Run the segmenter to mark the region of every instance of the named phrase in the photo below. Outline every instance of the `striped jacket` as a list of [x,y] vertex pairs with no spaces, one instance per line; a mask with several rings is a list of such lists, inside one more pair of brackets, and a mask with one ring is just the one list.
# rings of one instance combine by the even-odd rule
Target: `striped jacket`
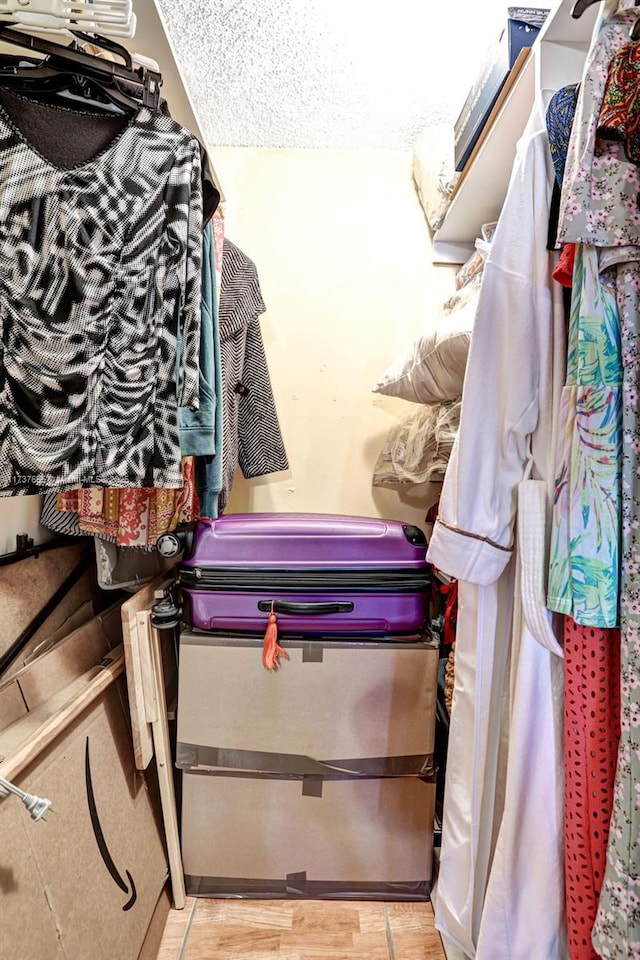
[[265,308],[254,263],[230,241],[225,237],[222,270],[219,320],[224,405],[223,412],[223,455],[222,486],[219,498],[219,512],[226,504],[238,465],[246,479],[288,469],[289,465],[280,429],[264,348],[259,319]]

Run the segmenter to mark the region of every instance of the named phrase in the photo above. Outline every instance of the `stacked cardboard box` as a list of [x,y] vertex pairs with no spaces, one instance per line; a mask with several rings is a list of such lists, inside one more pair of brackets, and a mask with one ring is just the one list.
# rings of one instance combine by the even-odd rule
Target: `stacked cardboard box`
[[53,644],[43,643],[44,652],[0,686],[0,774],[27,791],[53,801],[45,819],[35,824],[21,803],[12,795],[0,802],[2,917],[0,956],[5,960],[134,960],[148,956],[169,907],[164,892],[167,875],[167,860],[153,779],[136,773],[127,711],[119,604],[86,622]]
[[183,770],[182,846],[187,892],[193,895],[263,897],[351,897],[381,899],[426,899],[430,892],[435,771],[433,766],[437,649],[425,641],[283,641],[290,658],[275,674],[262,669],[260,639],[228,637],[194,631],[182,635],[180,650],[177,765]]

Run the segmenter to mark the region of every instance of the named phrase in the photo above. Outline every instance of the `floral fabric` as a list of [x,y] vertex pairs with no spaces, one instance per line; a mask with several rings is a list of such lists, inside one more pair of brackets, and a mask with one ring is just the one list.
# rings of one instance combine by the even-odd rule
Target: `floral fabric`
[[159,536],[174,529],[181,523],[193,522],[199,516],[199,507],[194,482],[194,459],[183,457],[183,488],[177,489],[107,488],[91,487],[58,494],[57,507],[59,511],[77,514],[78,533],[98,536],[125,547],[153,548]]
[[623,0],[618,11],[601,25],[596,42],[590,48],[580,88],[564,174],[558,235],[558,242],[580,242],[604,247],[640,243],[640,212],[637,201],[640,184],[639,168],[626,156],[623,143],[596,139],[599,113],[603,102],[609,67],[615,55],[628,46],[630,28],[639,14],[632,0]]
[[[598,955],[606,960],[626,960],[640,957],[640,478],[638,474],[638,455],[640,451],[640,415],[638,409],[640,384],[640,261],[618,264],[616,283],[621,330],[623,365],[623,411],[621,617],[621,734],[606,869],[593,936],[593,944]],[[640,249],[635,249],[635,256],[640,258]]]
[[610,139],[623,142],[627,159],[637,164],[640,160],[640,44],[630,43],[615,55],[610,63],[603,101],[600,111],[596,136],[603,139]]
[[576,249],[567,361],[567,381],[561,397],[559,416],[559,440],[552,520],[548,593],[548,607],[554,611],[569,614],[580,625],[610,628],[618,624],[620,509],[622,372],[619,328],[615,292],[610,282],[601,280],[598,271],[598,254],[594,247],[578,245]]
[[546,120],[549,142],[549,147],[558,184],[562,185],[571,131],[575,114],[578,94],[578,84],[572,84],[559,89],[551,98],[547,109]]

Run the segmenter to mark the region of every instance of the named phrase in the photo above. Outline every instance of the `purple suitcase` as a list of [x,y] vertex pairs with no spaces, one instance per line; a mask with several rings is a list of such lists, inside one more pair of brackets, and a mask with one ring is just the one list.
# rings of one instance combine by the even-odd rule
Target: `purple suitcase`
[[184,603],[184,619],[198,629],[263,634],[273,605],[281,635],[343,636],[366,635],[415,635],[425,628],[428,612],[427,542],[423,532],[417,527],[383,519],[312,514],[229,514],[218,519],[202,521],[197,525],[189,558],[181,563],[179,573]]

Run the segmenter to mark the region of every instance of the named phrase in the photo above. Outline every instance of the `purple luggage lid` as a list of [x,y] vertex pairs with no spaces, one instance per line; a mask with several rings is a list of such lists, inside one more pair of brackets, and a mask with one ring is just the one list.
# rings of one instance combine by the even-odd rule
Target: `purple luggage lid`
[[396,521],[377,518],[305,513],[255,513],[251,514],[228,514],[217,519],[200,521],[196,527],[190,559],[183,560],[181,566],[230,566],[262,568],[327,568],[331,569],[409,567],[421,568],[426,565],[426,537],[419,528]]

